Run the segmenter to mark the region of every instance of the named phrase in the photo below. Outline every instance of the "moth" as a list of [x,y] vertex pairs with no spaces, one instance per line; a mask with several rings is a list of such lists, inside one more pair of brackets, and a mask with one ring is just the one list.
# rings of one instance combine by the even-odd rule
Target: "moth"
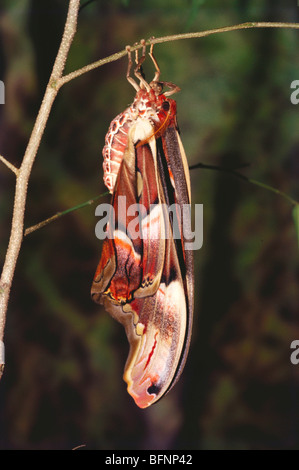
[[[91,294],[94,301],[103,305],[108,312],[124,326],[130,347],[123,378],[127,384],[127,390],[140,408],[145,408],[156,402],[172,388],[182,373],[188,352],[192,326],[194,287],[193,264],[193,251],[185,248],[189,237],[185,235],[184,224],[190,225],[190,211],[182,210],[191,204],[190,180],[187,160],[179,134],[176,116],[176,101],[168,97],[180,89],[175,84],[160,81],[160,70],[151,48],[149,54],[155,67],[154,79],[149,84],[142,75],[141,68],[145,59],[146,47],[143,41],[143,53],[139,60],[137,54],[134,72],[139,84],[130,75],[132,64],[131,52],[128,47],[128,65],[127,78],[136,90],[136,96],[132,105],[113,120],[106,136],[103,152],[104,183],[112,194],[110,218],[106,230],[107,236],[103,242],[101,258],[93,280]],[[163,93],[164,86],[170,89]]]

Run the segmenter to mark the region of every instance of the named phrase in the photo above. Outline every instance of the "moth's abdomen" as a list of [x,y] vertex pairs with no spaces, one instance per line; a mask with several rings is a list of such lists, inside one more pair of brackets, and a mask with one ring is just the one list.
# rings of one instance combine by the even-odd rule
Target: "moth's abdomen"
[[104,183],[110,192],[112,194],[123,157],[124,152],[127,145],[128,137],[128,133],[133,121],[131,109],[129,108],[117,116],[111,123],[105,138],[105,145],[102,152],[104,160],[103,165],[104,174],[103,177]]
[[104,159],[103,166],[104,173],[103,180],[110,193],[113,193],[115,184],[119,170],[127,144],[129,131],[133,124],[139,121],[149,121],[153,127],[153,132],[157,137],[164,133],[166,127],[170,125],[175,118],[176,112],[176,104],[174,100],[166,99],[164,95],[157,96],[152,89],[150,92],[143,90],[139,90],[132,105],[126,109],[123,113],[119,114],[111,123],[105,138],[105,145],[102,151]]

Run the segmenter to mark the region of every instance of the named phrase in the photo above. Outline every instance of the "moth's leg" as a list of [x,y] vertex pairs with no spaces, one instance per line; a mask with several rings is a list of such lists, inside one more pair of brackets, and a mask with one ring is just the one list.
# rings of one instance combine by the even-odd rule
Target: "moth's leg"
[[159,81],[160,75],[160,69],[156,60],[153,54],[153,50],[154,44],[151,44],[149,55],[151,58],[154,64],[156,70],[155,75],[153,79],[154,83],[155,82]]
[[169,88],[171,90],[164,92],[165,97],[166,96],[170,96],[175,93],[179,92],[182,89],[176,85],[170,82],[162,82],[164,86]]
[[140,87],[130,75],[132,64],[131,50],[130,46],[126,46],[126,49],[128,53],[128,65],[126,77],[130,84],[134,87],[136,91],[140,91]]
[[156,59],[155,58],[153,54],[153,50],[154,44],[151,44],[150,50],[149,54],[154,64],[156,70],[154,78],[150,85],[153,89],[155,89],[158,94],[162,93],[163,87],[168,87],[170,90],[163,93],[165,96],[169,96],[180,91],[180,88],[176,85],[170,82],[160,81],[159,82],[160,74],[160,69]]
[[141,40],[140,42],[142,45],[142,55],[139,59],[138,56],[138,50],[136,50],[135,55],[135,61],[137,65],[136,66],[134,71],[134,75],[140,80],[140,87],[144,87],[149,92],[151,88],[142,75],[141,71],[140,70],[146,56],[146,45],[145,40]]

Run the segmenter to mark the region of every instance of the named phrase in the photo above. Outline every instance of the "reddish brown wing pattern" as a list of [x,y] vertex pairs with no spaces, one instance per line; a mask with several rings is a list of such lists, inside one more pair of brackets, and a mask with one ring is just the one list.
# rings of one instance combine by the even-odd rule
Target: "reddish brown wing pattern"
[[[144,408],[157,401],[173,386],[182,370],[189,345],[193,304],[193,285],[192,262],[184,250],[184,238],[179,245],[174,242],[169,215],[164,207],[171,202],[190,203],[190,183],[186,168],[186,159],[176,129],[176,103],[161,93],[161,86],[157,80],[159,70],[151,52],[151,56],[156,66],[156,80],[149,85],[141,78],[138,69],[140,65],[140,60],[134,73],[140,80],[140,85],[134,102],[123,121],[123,126],[111,124],[111,141],[120,150],[126,140],[124,151],[119,160],[119,167],[113,176],[114,182],[109,189],[113,191],[112,204],[115,214],[115,224],[108,224],[109,238],[104,240],[102,254],[93,282],[92,295],[95,301],[103,304],[108,312],[124,325],[130,345],[130,351],[125,368],[124,377],[130,393],[139,407]],[[136,214],[129,209],[133,206],[138,208],[139,215],[133,231],[131,226]],[[174,165],[168,149],[175,144],[177,156]],[[119,208],[119,199],[125,196],[125,206]],[[184,184],[175,181],[173,174],[179,175]],[[110,163],[117,158],[110,151]],[[136,228],[140,236],[134,236]],[[185,267],[186,260],[190,265]]]

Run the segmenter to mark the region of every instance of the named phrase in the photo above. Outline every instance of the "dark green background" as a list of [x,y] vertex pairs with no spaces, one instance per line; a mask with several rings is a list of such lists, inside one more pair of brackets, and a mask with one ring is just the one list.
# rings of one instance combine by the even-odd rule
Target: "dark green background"
[[[148,410],[139,410],[127,392],[122,377],[128,346],[123,328],[90,299],[90,287],[102,246],[95,236],[95,205],[80,210],[28,236],[24,241],[18,262],[9,306],[6,330],[6,370],[0,385],[0,445],[2,449],[69,449],[84,443],[88,449],[294,449],[299,447],[299,367],[290,363],[290,343],[299,337],[298,308],[298,250],[290,203],[279,196],[223,173],[209,170],[192,170],[193,203],[204,204],[204,246],[195,255],[195,285],[196,295],[194,333],[187,365],[179,383],[165,398]],[[230,167],[249,163],[243,174],[280,189],[298,199],[299,159],[298,108],[290,103],[291,81],[299,79],[299,32],[294,30],[256,29],[210,36],[206,38],[171,42],[156,46],[155,53],[162,71],[162,80],[175,82],[183,90],[176,96],[181,135],[190,164],[199,162]],[[103,192],[101,151],[110,120],[133,101],[134,91],[125,78],[127,63],[125,57],[74,80],[61,89],[53,107],[31,176],[26,213],[26,227],[57,213],[85,201]],[[220,0],[99,0],[83,9],[79,16],[78,29],[67,64],[68,72],[120,50],[142,38],[209,29],[250,21],[299,21],[299,8],[295,0],[272,1]],[[16,165],[20,164],[36,116],[61,38],[68,2],[64,0],[2,0],[0,8],[0,77],[6,85],[6,104],[0,107],[0,153]],[[4,165],[0,165],[0,265],[4,258],[9,235],[14,191],[14,176]],[[144,71],[151,78],[154,69],[148,60]]]

